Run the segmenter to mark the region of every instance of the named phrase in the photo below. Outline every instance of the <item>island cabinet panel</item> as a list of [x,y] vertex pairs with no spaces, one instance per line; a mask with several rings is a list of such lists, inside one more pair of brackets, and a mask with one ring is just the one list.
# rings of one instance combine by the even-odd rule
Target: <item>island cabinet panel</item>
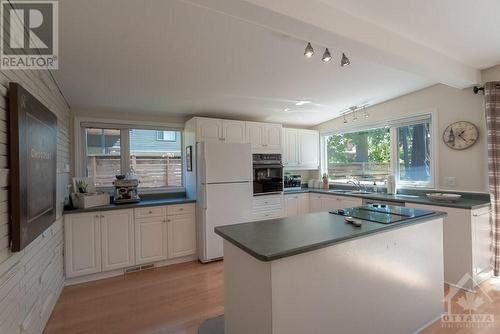
[[101,271],[101,246],[100,223],[100,214],[93,212],[91,213],[86,213],[67,215],[64,223],[65,229],[65,261],[66,277],[70,278],[72,277],[97,273]]
[[406,203],[407,207],[419,208],[429,210],[446,212],[448,216],[444,217],[443,229],[444,241],[443,239],[444,255],[444,274],[445,282],[461,287],[467,290],[474,290],[475,286],[492,276],[492,270],[490,262],[493,255],[491,246],[492,242],[491,235],[492,231],[492,227],[489,221],[489,207],[471,210],[465,209],[452,208],[441,206],[427,205],[411,203]]
[[193,214],[184,214],[182,215],[169,216],[167,219],[168,251],[168,257],[173,258],[195,254],[196,252],[196,242],[195,219]]
[[123,268],[131,266],[135,263],[134,248],[134,230],[133,209],[128,210],[118,210],[105,212],[101,214],[101,227],[102,249],[102,270],[111,270]]
[[165,216],[159,216],[161,217],[144,218],[135,220],[135,255],[137,264],[141,264],[164,260],[167,259],[167,233]]

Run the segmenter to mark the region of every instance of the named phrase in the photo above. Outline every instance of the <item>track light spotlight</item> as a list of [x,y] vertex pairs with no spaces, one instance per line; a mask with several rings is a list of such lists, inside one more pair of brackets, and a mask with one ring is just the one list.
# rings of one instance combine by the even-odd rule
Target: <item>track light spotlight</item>
[[311,58],[313,56],[314,52],[314,50],[310,42],[309,42],[306,47],[304,52],[304,56],[308,57],[306,58]]
[[322,58],[322,61],[326,63],[327,62],[329,62],[332,58],[332,57],[328,49],[329,48],[326,48]]
[[341,66],[342,67],[349,65],[350,65],[350,61],[348,57],[344,54],[346,53],[342,53]]

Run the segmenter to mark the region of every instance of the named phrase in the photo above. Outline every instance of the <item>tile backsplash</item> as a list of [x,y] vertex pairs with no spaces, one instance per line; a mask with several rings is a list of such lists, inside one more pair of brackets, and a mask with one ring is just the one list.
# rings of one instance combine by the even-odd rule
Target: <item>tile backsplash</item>
[[301,170],[285,169],[284,171],[284,175],[290,174],[297,175],[301,175],[303,184],[307,184],[308,180],[313,179],[319,179],[320,175],[319,170]]

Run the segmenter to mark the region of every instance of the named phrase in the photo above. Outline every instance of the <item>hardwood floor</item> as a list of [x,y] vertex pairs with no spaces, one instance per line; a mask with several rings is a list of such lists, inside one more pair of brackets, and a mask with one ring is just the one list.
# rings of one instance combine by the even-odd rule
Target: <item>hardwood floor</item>
[[203,321],[223,313],[223,263],[219,262],[203,265],[197,262],[188,263],[159,268],[89,283],[65,287],[44,332],[45,334],[104,333],[140,333],[195,334],[199,326]]
[[[203,265],[197,262],[188,263],[165,267],[65,288],[44,331],[45,334],[90,333],[94,334],[107,333],[137,333],[196,334],[199,326],[204,320],[223,314],[223,262],[217,262]],[[480,327],[476,324],[468,329],[456,325],[452,328],[443,328],[440,319],[421,333],[428,334],[444,333],[469,334],[479,334],[500,333],[500,279],[497,284],[483,283],[481,287],[483,292],[468,296],[461,290],[452,300],[452,313],[466,313],[463,308],[465,300],[469,306],[478,306],[471,314],[492,314],[495,320],[494,327]],[[446,288],[446,294],[450,291]]]

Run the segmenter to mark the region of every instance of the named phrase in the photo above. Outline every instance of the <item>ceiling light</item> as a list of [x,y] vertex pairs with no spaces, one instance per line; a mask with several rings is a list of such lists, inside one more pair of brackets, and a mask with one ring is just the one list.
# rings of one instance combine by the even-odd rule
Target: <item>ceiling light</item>
[[311,103],[310,101],[305,101],[306,100],[302,101],[299,101],[295,103],[296,106],[300,106]]
[[322,61],[326,63],[327,62],[329,62],[332,58],[332,57],[328,49],[329,48],[326,48],[322,58]]
[[285,107],[284,112],[288,112],[292,110],[290,108],[286,108]]
[[306,58],[311,58],[313,56],[314,52],[314,50],[312,46],[311,47],[311,43],[308,43],[306,47],[304,52],[304,56],[308,57]]
[[342,53],[341,66],[343,67],[349,65],[350,65],[350,61],[348,57],[344,54],[346,53]]

